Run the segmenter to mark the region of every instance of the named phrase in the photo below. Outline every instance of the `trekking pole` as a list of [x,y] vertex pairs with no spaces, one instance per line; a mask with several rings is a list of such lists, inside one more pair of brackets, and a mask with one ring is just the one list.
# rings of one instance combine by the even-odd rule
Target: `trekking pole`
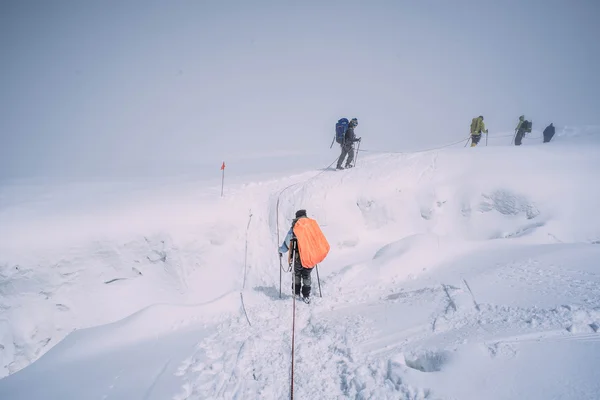
[[470,140],[472,140],[471,135],[467,140],[464,146],[462,147],[466,147]]
[[279,265],[280,263],[280,289],[279,298],[283,297],[282,296],[282,271],[283,267],[282,262],[282,257],[280,253],[279,261],[280,259]]
[[357,147],[357,151],[356,156],[354,162],[354,168],[356,165],[357,160],[360,147],[361,141],[361,140],[358,141],[359,143]]
[[297,243],[295,238],[290,241],[290,245],[288,261],[288,272],[291,272],[291,281],[292,295],[295,296],[295,273],[294,268],[296,263],[297,251]]
[[318,269],[318,264],[314,267],[316,268],[317,278],[319,289],[319,293],[321,298],[322,298],[322,294],[321,289],[319,276]]
[[[291,284],[292,296],[296,297],[295,288],[295,271],[292,270],[291,275]],[[293,269],[292,264],[290,264],[290,269]],[[293,264],[295,264],[295,260],[294,259]]]
[[486,148],[488,144],[488,134],[486,131]]

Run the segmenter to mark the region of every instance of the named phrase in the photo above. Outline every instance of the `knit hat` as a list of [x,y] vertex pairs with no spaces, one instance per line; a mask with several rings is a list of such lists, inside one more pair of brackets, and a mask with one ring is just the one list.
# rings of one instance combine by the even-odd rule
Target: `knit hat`
[[297,211],[296,210],[295,218],[298,218],[303,216],[305,217],[307,216],[306,211],[307,210],[302,209]]

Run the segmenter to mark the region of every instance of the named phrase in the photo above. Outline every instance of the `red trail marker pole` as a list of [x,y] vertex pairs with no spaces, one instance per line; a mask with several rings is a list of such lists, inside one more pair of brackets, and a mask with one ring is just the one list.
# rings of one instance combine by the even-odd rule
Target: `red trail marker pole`
[[223,197],[224,178],[225,165],[224,160],[220,169],[222,170],[222,184],[221,193],[221,197]]

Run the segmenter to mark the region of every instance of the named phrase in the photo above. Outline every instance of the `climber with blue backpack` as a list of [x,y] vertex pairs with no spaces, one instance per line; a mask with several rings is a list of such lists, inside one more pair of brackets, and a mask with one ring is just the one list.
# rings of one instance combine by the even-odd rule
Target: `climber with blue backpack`
[[336,125],[336,133],[335,140],[341,147],[341,154],[338,160],[336,169],[340,170],[344,169],[342,165],[347,155],[348,157],[345,164],[345,168],[351,168],[354,157],[354,142],[361,142],[361,138],[356,138],[354,131],[358,124],[357,118],[353,118],[349,122],[347,118],[341,118]]

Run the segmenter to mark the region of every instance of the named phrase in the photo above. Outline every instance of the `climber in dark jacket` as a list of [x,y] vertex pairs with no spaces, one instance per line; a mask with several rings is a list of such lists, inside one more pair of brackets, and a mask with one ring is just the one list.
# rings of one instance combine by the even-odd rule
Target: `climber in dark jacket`
[[547,126],[543,132],[543,143],[551,142],[550,141],[555,133],[555,128],[552,123],[548,126]]
[[519,116],[519,121],[517,126],[515,129],[515,133],[514,144],[519,147],[522,143],[522,139],[525,137],[526,133],[530,133],[532,129],[532,122],[525,119],[524,115]]
[[354,143],[360,141],[362,138],[356,138],[354,131],[355,128],[358,124],[357,118],[353,118],[350,122],[347,129],[344,142],[341,146],[341,154],[338,160],[337,165],[337,169],[343,169],[342,164],[347,155],[348,159],[346,161],[345,168],[350,168],[353,166],[351,164],[354,158]]

